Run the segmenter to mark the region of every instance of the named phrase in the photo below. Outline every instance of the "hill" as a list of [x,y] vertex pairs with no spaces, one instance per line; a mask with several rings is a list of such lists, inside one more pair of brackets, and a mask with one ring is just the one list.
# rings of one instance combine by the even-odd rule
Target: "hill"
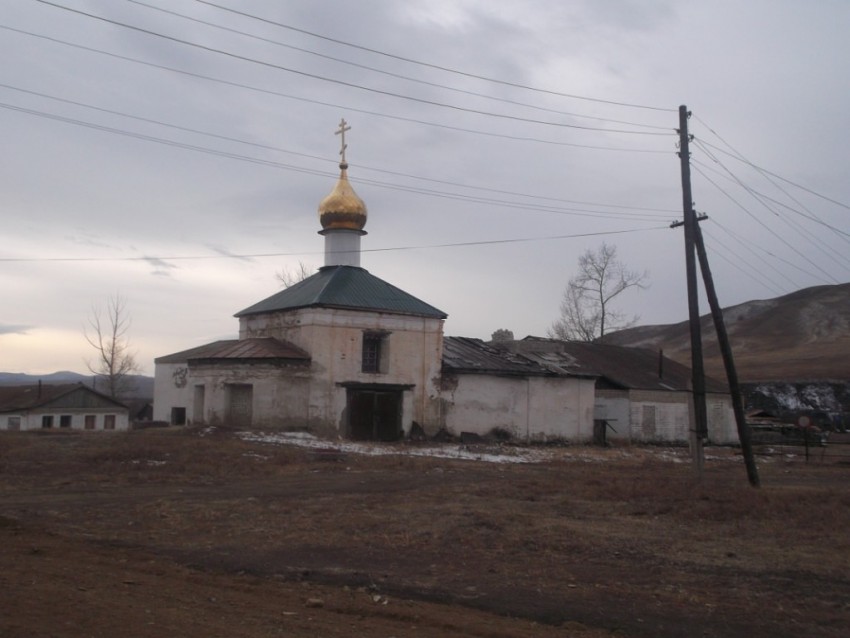
[[[812,287],[772,299],[751,301],[722,309],[740,380],[745,383],[774,382],[850,381],[850,283]],[[665,355],[690,366],[690,341],[688,321],[674,324],[635,327],[606,335],[606,342],[619,345],[647,347],[663,350]],[[701,318],[706,374],[723,379],[725,374],[711,317],[709,313]]]
[[[19,373],[0,372],[0,386],[10,386],[36,384],[40,381],[46,384],[77,383],[83,383],[98,390],[103,391],[106,387],[106,381],[94,375],[84,375],[79,373],[67,371],[60,371],[42,375],[34,375]],[[132,375],[130,378],[132,382],[127,398],[136,399],[151,399],[153,395],[153,378],[141,375]]]

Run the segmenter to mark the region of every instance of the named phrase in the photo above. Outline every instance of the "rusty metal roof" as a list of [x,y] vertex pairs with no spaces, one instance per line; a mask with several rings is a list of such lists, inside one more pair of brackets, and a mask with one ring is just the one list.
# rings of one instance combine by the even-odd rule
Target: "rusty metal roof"
[[295,362],[305,362],[310,360],[309,354],[291,343],[273,338],[248,338],[250,339],[222,340],[180,352],[157,358],[154,363],[197,363],[216,360],[225,360],[229,362],[242,361],[276,361],[287,360]]
[[462,337],[444,337],[442,363],[442,369],[449,372],[487,374],[510,376],[553,376],[545,368],[530,360],[490,346],[479,339]]
[[[587,342],[561,341],[536,337],[528,337],[516,343],[516,351],[548,368],[596,375],[612,386],[627,389],[689,391],[691,379],[691,369],[651,349],[620,346]],[[706,392],[728,393],[728,387],[720,381],[706,377]]]
[[326,266],[310,277],[237,313],[235,317],[312,307],[340,308],[445,319],[447,314],[400,289],[372,275],[363,268],[352,266]]

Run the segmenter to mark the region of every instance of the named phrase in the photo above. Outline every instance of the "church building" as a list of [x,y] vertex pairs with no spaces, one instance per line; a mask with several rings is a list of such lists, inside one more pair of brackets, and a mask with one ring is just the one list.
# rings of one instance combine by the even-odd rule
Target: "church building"
[[367,219],[367,206],[354,191],[347,177],[345,133],[348,128],[343,120],[339,132],[342,137],[340,176],[332,191],[319,205],[320,234],[324,236],[325,264],[317,273],[237,313],[239,339],[220,341],[156,359],[155,390],[155,419],[175,423],[198,422],[211,424],[306,429],[315,433],[355,439],[396,440],[414,423],[436,425],[439,421],[439,387],[445,313],[368,272],[360,266],[360,245]]
[[[367,207],[349,183],[345,141],[346,123],[341,120],[340,178],[318,207],[325,261],[317,273],[235,314],[239,322],[238,339],[218,341],[155,359],[154,419],[175,425],[200,424],[307,431],[319,436],[357,440],[394,441],[415,433],[433,435],[442,430],[457,437],[465,433],[527,441],[567,440],[575,443],[607,440],[667,442],[686,440],[690,427],[686,368],[647,351],[588,343],[558,342],[529,337],[518,342],[494,344],[466,337],[444,337],[445,312],[371,274],[360,265],[360,246],[367,220]],[[713,443],[735,443],[729,394],[719,385],[713,388],[710,433]]]

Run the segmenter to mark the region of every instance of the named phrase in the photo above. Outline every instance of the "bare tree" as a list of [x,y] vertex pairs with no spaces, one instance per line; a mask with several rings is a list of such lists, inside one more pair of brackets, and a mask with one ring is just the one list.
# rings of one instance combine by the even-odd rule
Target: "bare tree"
[[290,270],[288,267],[284,266],[282,270],[276,273],[277,278],[283,288],[287,288],[306,279],[312,275],[307,265],[299,260],[297,268]]
[[550,337],[566,340],[591,341],[598,339],[602,340],[607,332],[623,329],[634,325],[638,318],[616,310],[611,305],[613,300],[629,288],[646,288],[647,272],[640,273],[628,269],[616,258],[616,247],[603,243],[596,251],[588,250],[579,259],[579,273],[567,283],[560,309],[560,316],[551,326],[548,333]]
[[117,294],[108,298],[105,311],[101,306],[94,305],[84,332],[86,340],[96,350],[96,358],[86,362],[89,371],[104,378],[107,385],[107,394],[113,398],[119,398],[129,390],[129,375],[139,372],[141,368],[135,360],[135,354],[131,351],[128,333],[131,323],[124,298]]

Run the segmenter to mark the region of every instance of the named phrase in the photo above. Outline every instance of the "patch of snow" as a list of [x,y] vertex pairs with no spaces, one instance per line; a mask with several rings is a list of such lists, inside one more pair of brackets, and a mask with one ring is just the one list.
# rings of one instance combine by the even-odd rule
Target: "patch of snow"
[[578,446],[572,447],[555,447],[475,446],[448,444],[436,444],[411,446],[381,443],[325,440],[303,432],[264,432],[242,431],[235,434],[244,441],[269,445],[287,445],[339,454],[357,454],[369,456],[400,456],[437,458],[508,464],[544,463],[554,461],[588,463],[602,463],[635,458],[642,454],[650,453],[661,460],[676,463],[691,462],[687,448],[669,448],[603,449]]
[[271,457],[267,455],[264,455],[252,452],[242,454],[243,457],[252,458],[259,460],[265,461],[270,459]]

